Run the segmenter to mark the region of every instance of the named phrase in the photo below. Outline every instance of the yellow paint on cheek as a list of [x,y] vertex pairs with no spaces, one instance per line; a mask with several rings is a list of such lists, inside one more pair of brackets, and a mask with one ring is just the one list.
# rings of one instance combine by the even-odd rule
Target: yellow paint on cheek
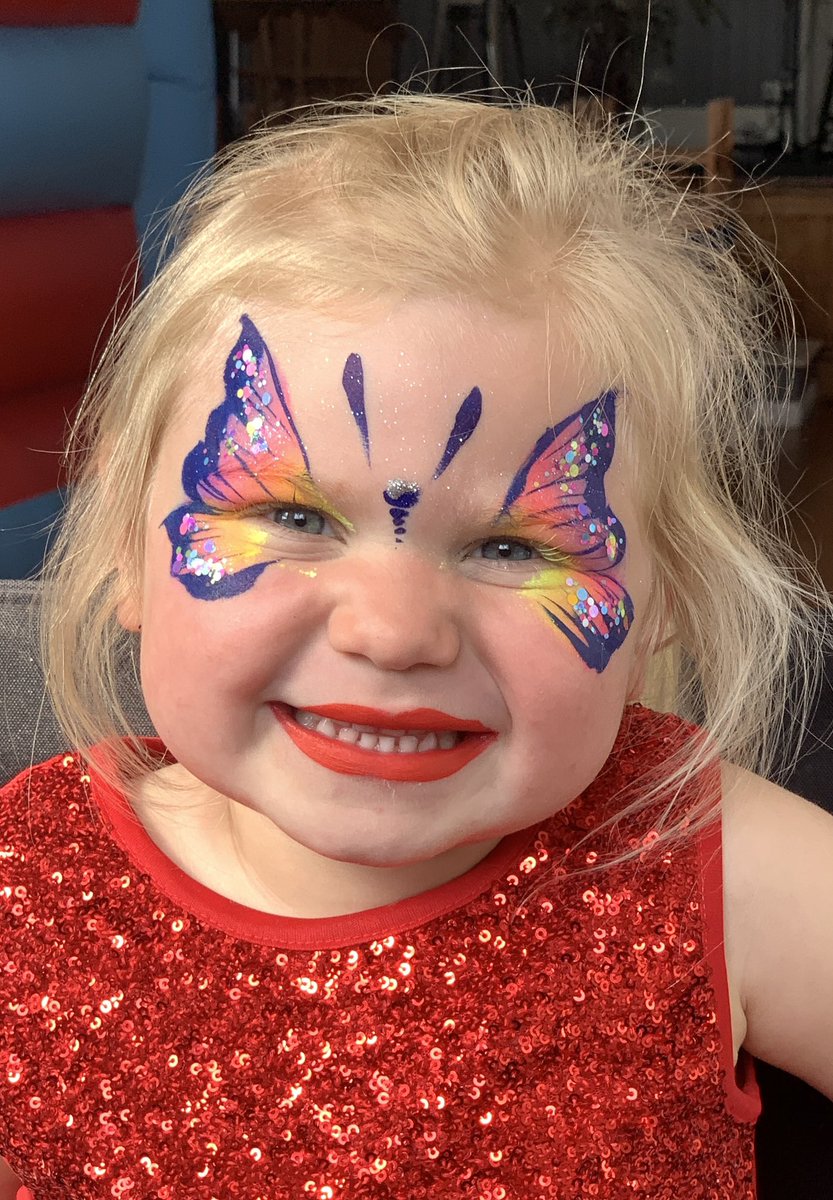
[[573,587],[569,586],[567,581],[574,582],[567,567],[555,566],[545,568],[523,583],[521,590],[527,600],[531,602],[550,628],[554,628],[549,612],[548,604],[563,610],[567,604],[575,611],[575,607],[578,603],[578,598]]
[[225,543],[224,550],[245,562],[259,560],[262,555],[262,548],[268,543],[269,537],[268,531],[258,527],[244,519],[231,524],[223,531],[224,535],[222,539]]
[[277,559],[269,564],[283,570],[294,570],[296,574],[312,579],[317,578],[318,572],[314,569],[306,569],[294,566],[293,562],[288,562]]
[[522,590],[527,591],[545,592],[550,591],[566,591],[567,585],[568,571],[561,567],[547,567],[522,584]]

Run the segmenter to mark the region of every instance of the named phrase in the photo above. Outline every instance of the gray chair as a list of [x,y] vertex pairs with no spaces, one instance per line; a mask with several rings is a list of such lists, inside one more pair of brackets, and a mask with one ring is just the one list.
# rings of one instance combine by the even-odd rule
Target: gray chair
[[[46,693],[38,646],[38,629],[40,585],[34,580],[0,580],[0,786],[34,762],[43,761],[68,748]],[[134,673],[125,671],[121,685],[121,699],[137,733],[145,735],[153,732]]]

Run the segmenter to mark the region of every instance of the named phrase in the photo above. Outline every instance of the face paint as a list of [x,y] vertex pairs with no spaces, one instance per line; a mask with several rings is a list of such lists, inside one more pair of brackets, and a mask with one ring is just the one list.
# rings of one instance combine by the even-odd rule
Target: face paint
[[196,599],[221,599],[247,591],[267,566],[280,561],[266,516],[270,506],[302,506],[320,509],[350,529],[349,523],[327,502],[311,478],[307,454],[296,427],[272,355],[250,318],[242,315],[240,336],[224,367],[225,400],[209,414],[204,438],[187,455],[182,468],[182,485],[189,502],[172,511],[163,522],[172,546],[171,572]]
[[[434,481],[440,477],[475,430],[480,419],[482,408],[482,399],[480,390],[475,387],[467,396],[456,413],[454,425],[439,463],[433,477]],[[401,542],[406,531],[405,521],[411,509],[418,503],[421,493],[417,486],[400,479],[390,480],[382,496],[387,504],[391,505],[389,511],[394,524],[394,530],[397,542]]]
[[479,422],[482,410],[482,397],[479,388],[474,387],[464,400],[457,411],[453,428],[442,456],[433,476],[435,480],[439,478],[447,468],[461,448],[473,434]]
[[400,479],[389,480],[382,497],[390,507],[389,512],[394,524],[395,539],[397,543],[401,543],[403,538],[399,535],[405,535],[405,521],[410,511],[419,501],[421,494],[419,487]]
[[363,366],[360,356],[354,353],[349,355],[344,368],[342,379],[343,386],[352,413],[362,439],[363,448],[368,465],[370,465],[370,449],[367,419],[364,396]]
[[625,588],[608,571],[622,560],[626,544],[625,531],[607,504],[603,480],[612,460],[615,443],[615,392],[607,392],[544,433],[510,485],[500,516],[509,520],[516,534],[553,546],[553,563],[523,586],[589,666],[600,673],[625,639],[633,617],[633,604]]

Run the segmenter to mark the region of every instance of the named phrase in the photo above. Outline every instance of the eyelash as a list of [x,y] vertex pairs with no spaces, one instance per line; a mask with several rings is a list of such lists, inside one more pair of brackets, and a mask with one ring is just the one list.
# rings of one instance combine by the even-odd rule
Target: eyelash
[[[475,544],[469,554],[483,561],[501,563],[507,567],[511,564],[518,563],[526,564],[532,562],[537,558],[556,563],[564,561],[566,556],[554,548],[519,538],[504,535],[486,538]],[[324,536],[324,528],[312,533],[304,528],[297,528],[279,518],[312,513],[321,520],[324,526],[333,522],[332,518],[320,510],[310,506],[287,504],[264,509],[254,515],[265,515],[276,525],[284,529],[314,537]],[[474,551],[483,551],[485,547],[494,545],[508,547],[519,547],[529,552],[525,557],[513,558],[508,555],[499,555],[491,558],[482,553],[478,555]]]

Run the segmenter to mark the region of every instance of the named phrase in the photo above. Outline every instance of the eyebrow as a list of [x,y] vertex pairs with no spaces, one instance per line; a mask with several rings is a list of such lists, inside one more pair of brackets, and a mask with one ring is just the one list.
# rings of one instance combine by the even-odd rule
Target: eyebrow
[[474,529],[487,531],[496,535],[519,536],[532,529],[539,528],[557,528],[557,523],[526,517],[522,514],[505,510],[499,500],[494,503],[473,504],[469,507],[457,504],[456,508],[467,525]]

